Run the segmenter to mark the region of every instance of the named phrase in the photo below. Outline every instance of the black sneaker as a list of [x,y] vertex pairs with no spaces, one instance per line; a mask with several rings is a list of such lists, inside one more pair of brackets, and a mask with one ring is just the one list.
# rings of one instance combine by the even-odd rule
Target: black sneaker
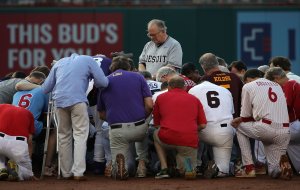
[[219,170],[216,164],[215,165],[215,161],[211,160],[212,161],[208,161],[208,165],[207,168],[204,173],[204,177],[208,179],[210,179],[216,177],[218,174]]
[[159,179],[170,178],[170,175],[168,173],[168,168],[167,168],[160,170],[160,172],[156,174],[155,179]]
[[8,172],[6,168],[2,168],[1,170],[0,168],[0,180],[6,180],[8,177]]

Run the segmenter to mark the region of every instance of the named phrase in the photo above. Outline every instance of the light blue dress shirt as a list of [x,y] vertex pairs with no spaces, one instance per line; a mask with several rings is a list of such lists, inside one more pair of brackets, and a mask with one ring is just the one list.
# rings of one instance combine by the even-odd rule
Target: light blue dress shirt
[[48,93],[52,91],[52,97],[55,102],[56,107],[63,108],[68,107],[74,105],[78,103],[84,102],[88,103],[86,92],[90,80],[94,78],[94,84],[97,88],[104,87],[108,87],[108,80],[105,76],[102,70],[91,56],[81,55],[74,53],[69,57],[66,57],[59,60],[52,68],[47,78],[42,86],[44,93]]

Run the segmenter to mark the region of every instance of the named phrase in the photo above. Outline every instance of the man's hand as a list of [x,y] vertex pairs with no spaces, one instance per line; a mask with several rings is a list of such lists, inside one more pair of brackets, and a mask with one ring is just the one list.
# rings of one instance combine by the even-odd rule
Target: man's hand
[[240,124],[242,122],[242,118],[240,117],[233,119],[231,122],[232,127],[237,128]]

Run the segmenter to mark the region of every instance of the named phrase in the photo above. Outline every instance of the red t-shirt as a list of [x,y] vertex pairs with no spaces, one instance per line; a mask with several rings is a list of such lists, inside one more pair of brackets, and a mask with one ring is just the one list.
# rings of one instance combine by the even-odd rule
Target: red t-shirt
[[290,80],[282,86],[283,90],[284,91],[287,102],[289,117],[290,122],[292,122],[298,119],[300,119],[300,84],[293,80]]
[[154,118],[154,125],[160,125],[160,129],[158,135],[161,141],[167,144],[174,145],[183,146],[187,146],[197,148],[198,146],[198,125],[207,123],[203,107],[200,101],[194,96],[189,94],[185,91],[181,89],[173,89],[158,96],[158,97],[154,106],[153,114]]
[[35,130],[34,125],[34,119],[32,113],[24,108],[20,107],[18,107],[8,104],[0,104],[0,132],[2,132],[8,135],[13,136],[23,136],[28,138],[29,134],[33,134]]

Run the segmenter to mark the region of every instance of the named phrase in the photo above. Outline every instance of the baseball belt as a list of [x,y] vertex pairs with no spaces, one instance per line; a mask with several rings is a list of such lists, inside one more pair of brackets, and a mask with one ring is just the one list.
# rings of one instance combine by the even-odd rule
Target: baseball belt
[[[112,129],[122,128],[123,124],[114,124],[109,127]],[[143,121],[140,121],[133,123],[136,127],[137,126],[141,125],[145,123],[145,120],[141,120]],[[130,122],[129,124],[131,124]]]
[[[26,138],[21,136],[15,136],[15,138],[16,140],[25,141]],[[1,133],[0,132],[0,137],[5,137],[6,135],[7,134]]]
[[[256,120],[252,117],[242,117],[242,122],[255,122]],[[261,121],[266,124],[271,125],[272,123],[272,121],[268,119],[264,118],[263,117]],[[283,127],[289,127],[289,123],[282,123]]]

